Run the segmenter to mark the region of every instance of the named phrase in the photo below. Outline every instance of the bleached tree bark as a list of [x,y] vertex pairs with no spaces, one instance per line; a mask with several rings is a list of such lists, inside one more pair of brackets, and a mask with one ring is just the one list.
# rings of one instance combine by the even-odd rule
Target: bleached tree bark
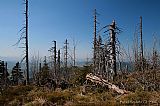
[[115,91],[120,94],[124,94],[129,93],[128,91],[121,89],[117,86],[111,83],[106,80],[94,75],[91,73],[90,73],[86,75],[86,79],[91,81],[92,82],[99,84],[103,86],[107,86],[108,88],[113,90],[114,91]]

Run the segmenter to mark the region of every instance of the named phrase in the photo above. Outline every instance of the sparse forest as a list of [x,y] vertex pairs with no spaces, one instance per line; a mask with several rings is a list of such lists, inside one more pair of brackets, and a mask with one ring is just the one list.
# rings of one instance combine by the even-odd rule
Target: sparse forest
[[[20,30],[21,36],[16,45],[23,43],[25,54],[21,61],[16,63],[11,72],[8,71],[7,61],[0,60],[0,106],[69,106],[104,106],[135,105],[133,106],[147,105],[160,106],[160,50],[159,52],[160,45],[159,36],[154,35],[152,40],[153,46],[150,51],[146,51],[143,40],[143,18],[144,17],[140,16],[138,26],[135,26],[135,31],[133,37],[133,43],[132,47],[128,53],[126,51],[119,40],[119,35],[124,33],[125,29],[121,29],[117,24],[118,20],[114,20],[103,27],[99,27],[98,18],[98,13],[96,9],[94,11],[93,26],[94,24],[93,33],[93,40],[92,44],[93,50],[93,54],[92,59],[88,61],[82,66],[78,66],[76,63],[77,60],[76,55],[77,51],[76,51],[78,43],[74,38],[73,41],[73,46],[72,55],[69,51],[69,44],[71,44],[68,39],[64,39],[64,44],[63,49],[57,47],[57,41],[52,41],[53,45],[48,51],[51,54],[42,58],[37,54],[29,58],[30,54],[28,50],[29,49],[28,36],[28,17],[28,0],[24,0],[25,9],[24,18],[25,18],[24,27]],[[124,59],[127,58],[127,61]]]

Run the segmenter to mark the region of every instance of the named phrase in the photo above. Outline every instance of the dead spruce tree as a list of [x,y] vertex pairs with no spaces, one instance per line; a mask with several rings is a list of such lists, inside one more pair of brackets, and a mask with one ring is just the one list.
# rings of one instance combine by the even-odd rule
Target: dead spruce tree
[[28,37],[28,0],[24,0],[25,4],[24,2],[25,6],[25,10],[24,13],[25,17],[25,21],[24,25],[20,31],[18,32],[21,32],[20,37],[16,44],[14,45],[19,45],[19,43],[22,43],[24,45],[21,47],[19,47],[24,49],[24,54],[26,55],[22,58],[21,63],[25,60],[26,75],[26,85],[30,84],[29,83],[29,53],[28,49],[29,51]]
[[[93,50],[93,73],[96,75],[100,75],[102,77],[106,78],[108,80],[115,80],[117,75],[117,71],[116,62],[117,64],[116,57],[118,52],[117,51],[118,42],[119,42],[116,36],[116,35],[120,33],[120,31],[118,27],[117,28],[116,24],[114,20],[110,25],[107,25],[103,27],[98,31],[97,30],[97,22],[96,9],[94,12],[94,33]],[[108,33],[109,31],[109,38],[108,36],[107,40],[102,39],[101,34],[102,31],[105,31],[102,33]]]

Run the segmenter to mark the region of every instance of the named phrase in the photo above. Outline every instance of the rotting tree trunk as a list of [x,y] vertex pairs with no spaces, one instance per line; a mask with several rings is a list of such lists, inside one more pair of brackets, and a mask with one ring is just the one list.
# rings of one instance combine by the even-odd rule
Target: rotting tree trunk
[[90,73],[86,75],[86,79],[91,81],[92,82],[97,83],[95,84],[99,84],[103,86],[106,86],[110,89],[117,92],[117,93],[121,94],[125,94],[130,93],[128,91],[121,89],[117,86],[111,83],[104,79],[100,78],[99,77],[94,75],[91,73]]

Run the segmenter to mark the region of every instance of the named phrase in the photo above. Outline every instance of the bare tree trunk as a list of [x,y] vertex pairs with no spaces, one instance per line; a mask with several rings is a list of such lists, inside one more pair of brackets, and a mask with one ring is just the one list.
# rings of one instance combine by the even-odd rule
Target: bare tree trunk
[[56,52],[57,54],[56,49],[56,41],[54,41],[54,73],[53,74],[55,79],[57,77],[57,73],[56,66],[57,68],[56,60],[57,56],[56,58]]
[[96,13],[97,15],[96,10],[95,8],[94,13],[94,43],[93,41],[94,45],[93,50],[94,48],[93,55],[93,61],[94,73],[96,72],[96,60],[97,56],[96,58],[97,45],[97,37],[96,39],[97,35],[97,18]]
[[26,85],[29,85],[29,64],[28,51],[28,0],[26,0],[26,13],[25,11],[26,19],[26,38],[25,36],[26,40],[26,68],[27,76]]
[[69,75],[68,71],[68,67],[67,66],[68,62],[67,64],[68,60],[67,62],[68,56],[68,42],[66,38],[64,45],[65,43],[64,50],[64,63],[65,73],[65,77],[67,81],[69,76],[68,73]]
[[58,54],[57,65],[57,75],[59,81],[60,79],[60,74],[61,76],[60,67],[60,50],[58,50]]
[[116,32],[115,33],[116,26],[115,25],[115,21],[113,21],[109,28],[110,32],[110,43],[111,47],[110,54],[111,64],[111,68],[113,72],[113,81],[117,75],[116,66],[116,47],[115,49],[116,41],[115,37],[116,38],[115,36]]
[[141,65],[140,63],[141,67],[141,70],[144,71],[144,62],[143,59],[144,61],[143,52],[143,40],[142,36],[143,38],[142,33],[142,17],[140,17],[140,59]]

